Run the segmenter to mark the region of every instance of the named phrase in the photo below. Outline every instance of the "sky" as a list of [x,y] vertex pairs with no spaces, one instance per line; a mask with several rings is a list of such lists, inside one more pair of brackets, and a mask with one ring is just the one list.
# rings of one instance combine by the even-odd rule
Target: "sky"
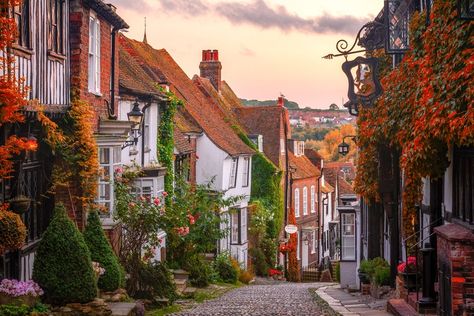
[[147,23],[147,40],[150,45],[158,49],[165,48],[173,57],[189,77],[199,73],[199,65],[202,49],[218,49],[222,68],[222,77],[240,98],[265,100],[276,99],[281,93],[289,100],[298,102],[300,107],[327,108],[332,102],[341,105],[343,98],[347,102],[347,80],[341,69],[343,57],[327,60],[321,57],[330,53],[336,53],[335,43],[340,39],[345,39],[352,44],[360,27],[374,18],[383,7],[383,0],[108,0],[117,7],[117,12],[131,26],[125,36],[139,40],[143,40],[145,16]]

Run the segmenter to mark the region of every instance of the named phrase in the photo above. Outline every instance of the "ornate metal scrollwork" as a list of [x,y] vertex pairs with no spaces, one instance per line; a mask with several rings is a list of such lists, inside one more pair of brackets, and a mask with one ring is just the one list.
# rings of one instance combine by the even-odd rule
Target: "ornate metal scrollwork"
[[[385,39],[386,27],[384,23],[379,21],[377,19],[362,26],[358,32],[353,44],[349,48],[349,43],[345,39],[341,39],[337,41],[336,45],[336,49],[340,54],[328,54],[322,58],[331,59],[335,57],[344,56],[351,54],[364,52],[382,48],[384,47]],[[358,50],[353,50],[358,45],[364,47],[364,49]]]

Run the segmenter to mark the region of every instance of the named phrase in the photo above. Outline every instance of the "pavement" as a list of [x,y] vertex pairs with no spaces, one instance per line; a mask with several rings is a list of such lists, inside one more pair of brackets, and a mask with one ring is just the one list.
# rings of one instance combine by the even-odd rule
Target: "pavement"
[[279,282],[274,284],[245,286],[231,291],[216,299],[207,301],[190,310],[186,310],[172,315],[189,316],[212,316],[229,315],[236,316],[240,315],[271,316],[283,315],[294,316],[313,316],[324,315],[320,307],[315,302],[310,292],[310,289],[315,289],[323,285],[323,283],[295,283]]
[[385,310],[387,302],[385,299],[373,299],[368,296],[364,296],[348,293],[342,289],[339,284],[332,284],[319,287],[316,291],[317,295],[328,304],[331,309],[344,316],[354,316],[358,315],[369,316],[393,316]]

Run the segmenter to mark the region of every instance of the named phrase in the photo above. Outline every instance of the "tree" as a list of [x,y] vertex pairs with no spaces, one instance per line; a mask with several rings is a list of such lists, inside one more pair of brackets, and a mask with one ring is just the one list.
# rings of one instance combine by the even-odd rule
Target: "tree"
[[86,243],[91,253],[91,260],[99,263],[101,267],[105,269],[105,273],[99,277],[98,284],[99,289],[107,291],[114,291],[122,286],[123,273],[117,257],[113,251],[111,246],[105,235],[97,212],[95,211],[89,213],[87,225],[83,234]]
[[34,263],[33,276],[34,281],[38,283],[45,292],[44,297],[46,302],[57,305],[62,305],[74,302],[83,303],[91,301],[96,297],[97,291],[95,275],[92,266],[91,256],[83,237],[72,221],[67,215],[63,204],[58,204],[55,209],[54,217],[45,232],[42,239],[39,244]]
[[346,138],[345,142],[349,144],[350,148],[349,153],[345,156],[341,156],[338,152],[338,145],[342,142],[344,137],[347,136],[355,135],[356,131],[354,126],[350,124],[346,124],[341,126],[340,128],[334,129],[327,133],[324,138],[319,144],[319,153],[325,160],[332,161],[346,161],[354,159],[357,151],[357,147],[352,138]]
[[[21,0],[0,1],[0,51],[2,55],[0,59],[0,127],[6,124],[15,124],[24,122],[24,116],[19,112],[26,104],[27,88],[24,86],[22,78],[15,78],[15,58],[11,53],[11,48],[17,36],[17,28],[15,20],[9,13],[12,7],[21,5]],[[13,169],[13,163],[12,158],[26,150],[34,151],[38,148],[36,141],[11,135],[6,138],[0,148],[0,180],[9,177]]]

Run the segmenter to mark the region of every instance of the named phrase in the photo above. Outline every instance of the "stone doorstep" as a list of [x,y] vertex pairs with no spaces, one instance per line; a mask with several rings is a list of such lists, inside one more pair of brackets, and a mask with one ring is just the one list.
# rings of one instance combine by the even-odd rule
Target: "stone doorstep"
[[393,315],[398,316],[417,316],[418,314],[405,300],[401,299],[390,299],[387,304],[387,311],[392,313]]
[[108,303],[108,305],[112,312],[112,316],[129,316],[133,315],[133,311],[136,307],[136,303],[128,303],[118,302],[116,303]]

